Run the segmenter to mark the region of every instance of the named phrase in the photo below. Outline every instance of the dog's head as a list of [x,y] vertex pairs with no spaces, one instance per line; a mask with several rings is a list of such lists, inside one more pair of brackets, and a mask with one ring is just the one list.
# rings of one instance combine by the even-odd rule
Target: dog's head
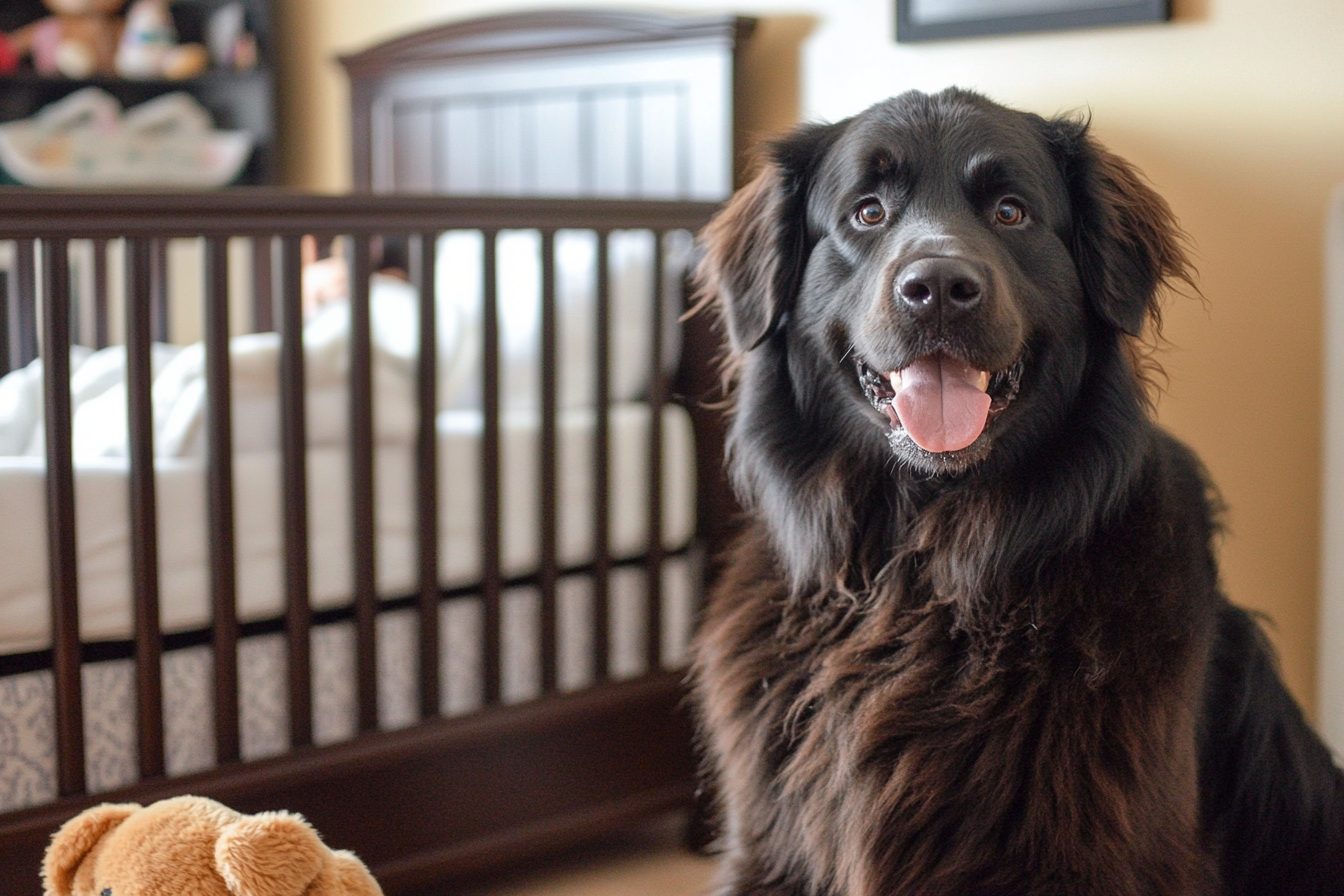
[[1178,230],[1167,204],[1129,166],[1090,139],[1085,123],[1069,118],[1050,120],[1004,108],[972,93],[950,89],[934,96],[908,92],[835,125],[806,126],[772,145],[764,171],[735,197],[703,234],[702,284],[720,303],[741,388],[773,394],[766,401],[817,440],[896,460],[919,476],[960,476],[995,459],[1020,463],[1036,442],[1056,436],[1086,392],[1085,383],[1099,353],[1113,353],[1155,318],[1160,286],[1187,273]]

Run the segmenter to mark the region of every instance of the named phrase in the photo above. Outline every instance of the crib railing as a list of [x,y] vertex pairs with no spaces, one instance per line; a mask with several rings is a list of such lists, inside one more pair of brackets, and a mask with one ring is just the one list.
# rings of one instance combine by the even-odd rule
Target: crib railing
[[[303,236],[344,237],[350,273],[349,441],[352,581],[356,636],[358,729],[366,737],[378,737],[377,612],[373,405],[369,284],[375,241],[396,236],[409,245],[409,276],[419,291],[418,431],[415,442],[418,537],[419,705],[422,720],[440,715],[439,486],[436,453],[435,239],[446,230],[476,230],[484,234],[480,593],[484,606],[483,701],[487,707],[501,703],[501,596],[506,583],[501,564],[501,355],[495,244],[500,230],[538,230],[542,246],[539,564],[542,693],[557,692],[557,585],[562,571],[557,542],[557,430],[555,234],[564,228],[596,231],[597,258],[593,475],[593,671],[599,680],[607,675],[610,474],[608,237],[614,230],[643,229],[656,233],[648,399],[655,410],[672,398],[674,385],[663,372],[666,284],[677,282],[661,249],[665,233],[698,230],[715,208],[706,203],[481,199],[373,196],[319,197],[268,191],[201,194],[95,194],[0,191],[0,240],[15,241],[6,295],[0,295],[0,366],[13,369],[40,354],[44,362],[48,534],[59,795],[74,798],[86,794],[69,354],[74,330],[70,252],[72,241],[94,241],[92,341],[108,343],[108,240],[123,240],[135,673],[139,775],[145,782],[165,775],[153,421],[150,348],[168,332],[167,242],[182,237],[203,239],[208,504],[216,756],[220,773],[239,762],[238,616],[231,439],[228,240],[241,236],[253,240],[253,328],[280,332],[280,425],[290,748],[313,745],[306,451],[301,249]],[[663,543],[662,416],[652,411],[648,444],[646,649],[650,671],[659,667]]]

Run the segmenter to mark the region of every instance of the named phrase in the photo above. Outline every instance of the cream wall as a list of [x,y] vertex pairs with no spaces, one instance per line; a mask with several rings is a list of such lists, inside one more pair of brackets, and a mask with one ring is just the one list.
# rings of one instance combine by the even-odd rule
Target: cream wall
[[[1193,241],[1207,306],[1191,300],[1174,302],[1165,317],[1172,348],[1163,358],[1172,383],[1160,406],[1161,420],[1202,454],[1231,508],[1223,555],[1225,583],[1233,599],[1268,613],[1290,687],[1310,707],[1315,693],[1322,373],[1322,226],[1329,189],[1344,178],[1344,5],[1332,0],[1176,0],[1176,20],[1171,24],[899,46],[892,41],[894,0],[799,0],[775,7],[745,0],[731,10],[765,18],[745,64],[744,128],[752,134],[785,125],[797,117],[834,120],[905,88],[935,89],[953,84],[976,88],[1005,103],[1045,114],[1090,109],[1098,136],[1139,165],[1171,202]],[[349,185],[344,82],[331,57],[429,24],[520,7],[481,0],[282,0],[286,165],[291,183],[321,190],[343,190]],[[660,0],[659,7],[722,12],[696,0]]]

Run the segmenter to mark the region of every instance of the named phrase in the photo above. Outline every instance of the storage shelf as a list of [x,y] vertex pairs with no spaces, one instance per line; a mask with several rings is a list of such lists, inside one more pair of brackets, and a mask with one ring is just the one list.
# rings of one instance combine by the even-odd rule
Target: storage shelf
[[[80,79],[41,75],[27,65],[8,75],[0,75],[0,123],[30,116],[41,108],[80,89],[92,86],[109,92],[124,106],[132,106],[173,91],[185,91],[197,99],[210,113],[218,128],[247,130],[256,140],[253,155],[236,183],[248,185],[270,185],[278,183],[278,154],[272,0],[243,0],[248,30],[257,37],[260,58],[255,68],[239,70],[212,68],[190,79],[136,79],[102,76]],[[177,0],[172,7],[181,41],[200,41],[206,17],[229,0]],[[46,14],[40,0],[0,0],[0,30],[9,31]]]

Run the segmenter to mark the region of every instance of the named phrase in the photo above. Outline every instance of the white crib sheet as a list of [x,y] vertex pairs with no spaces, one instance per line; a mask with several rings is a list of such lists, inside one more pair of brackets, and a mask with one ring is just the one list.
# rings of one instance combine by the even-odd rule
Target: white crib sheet
[[[85,641],[129,638],[132,631],[127,465],[123,459],[108,458],[82,463],[75,469],[81,636]],[[44,471],[41,457],[0,457],[0,651],[2,655],[50,646]],[[210,618],[205,470],[201,458],[160,459],[156,475],[160,561],[161,623],[166,633],[204,627]],[[273,450],[234,455],[238,608],[243,622],[280,615],[284,584],[280,460]],[[463,409],[438,415],[440,499],[440,583],[445,587],[469,585],[480,579],[480,413]],[[311,447],[308,457],[311,600],[317,610],[346,605],[351,591],[347,461],[342,447]],[[402,441],[382,441],[375,447],[377,588],[384,598],[413,593],[417,565],[413,445]],[[501,418],[502,562],[506,577],[534,571],[539,558],[539,430],[535,414],[509,414]],[[613,557],[634,557],[647,547],[649,409],[645,403],[614,404],[610,417],[610,544]],[[578,408],[559,413],[558,551],[562,566],[578,565],[592,559],[593,410]],[[684,545],[694,530],[694,453],[690,420],[684,409],[669,404],[663,411],[663,543],[670,550]]]

